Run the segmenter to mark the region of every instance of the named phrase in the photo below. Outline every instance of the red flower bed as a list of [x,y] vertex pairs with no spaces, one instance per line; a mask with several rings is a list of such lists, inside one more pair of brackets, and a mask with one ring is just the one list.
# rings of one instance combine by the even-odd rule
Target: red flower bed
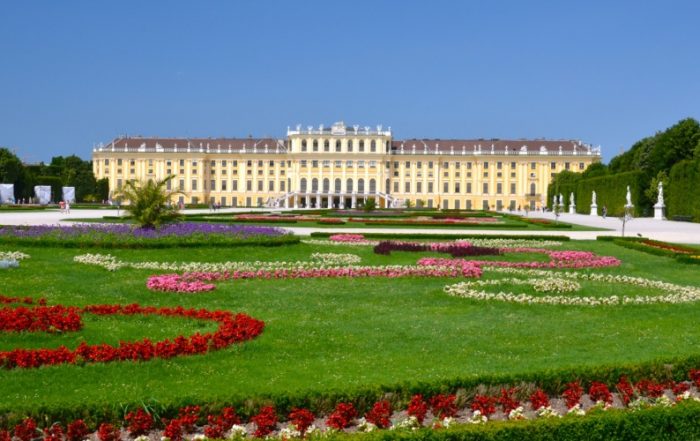
[[255,437],[265,437],[270,433],[275,430],[278,419],[274,408],[270,406],[266,406],[261,409],[260,413],[252,417],[251,416],[251,421],[256,424],[256,429],[254,433]]
[[349,426],[357,415],[357,411],[352,403],[339,403],[331,414],[326,421],[326,423],[328,426],[338,430],[341,430]]
[[312,425],[315,419],[314,414],[310,411],[306,409],[293,408],[291,412],[288,417],[289,422],[302,434],[302,436],[306,433],[307,429]]
[[659,249],[681,254],[692,254],[697,252],[696,249],[684,247],[663,242],[646,239],[647,240],[640,241],[643,245]]
[[80,312],[98,315],[155,315],[213,321],[219,323],[219,328],[214,332],[202,334],[198,333],[188,337],[181,335],[171,339],[154,342],[147,338],[132,342],[122,342],[114,346],[106,344],[92,345],[83,342],[74,350],[61,346],[54,349],[16,349],[8,351],[0,351],[0,367],[11,368],[33,368],[46,365],[71,364],[86,362],[107,362],[123,360],[143,361],[155,358],[171,358],[175,356],[201,354],[224,348],[233,344],[255,338],[264,330],[264,323],[245,314],[236,314],[226,311],[211,311],[203,309],[187,309],[180,307],[143,307],[137,304],[129,305],[87,305]]
[[76,331],[82,329],[82,323],[78,308],[65,306],[57,306],[17,307],[18,308],[6,307],[0,308],[0,331],[22,332],[23,331],[34,332],[38,331],[53,332],[59,332]]
[[392,414],[392,408],[390,402],[385,400],[375,403],[370,411],[366,413],[365,420],[375,425],[379,428],[387,428],[391,423],[390,418]]
[[407,410],[407,414],[416,418],[418,422],[422,424],[424,420],[428,410],[428,405],[424,400],[422,395],[418,394],[414,395],[409,403]]
[[421,252],[428,251],[441,252],[448,253],[454,257],[493,255],[502,255],[501,251],[497,248],[482,247],[467,245],[457,243],[451,244],[444,244],[444,246],[435,246],[435,244],[425,243],[404,242],[390,241],[382,241],[375,246],[373,250],[375,254],[388,255],[393,251]]

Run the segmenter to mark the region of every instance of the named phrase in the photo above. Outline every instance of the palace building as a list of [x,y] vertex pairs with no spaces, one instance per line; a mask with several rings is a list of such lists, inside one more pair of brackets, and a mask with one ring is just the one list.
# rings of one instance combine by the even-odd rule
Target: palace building
[[350,126],[338,122],[330,126],[288,128],[286,139],[256,138],[196,138],[120,137],[93,150],[93,168],[97,178],[108,178],[111,194],[117,193],[128,180],[162,179],[171,175],[170,189],[179,191],[173,202],[194,203],[215,203],[231,207],[356,208],[372,197],[379,207],[402,207],[406,204],[447,209],[498,209],[528,207],[533,210],[546,206],[546,189],[554,175],[562,170],[582,171],[601,158],[600,148],[572,140],[430,139],[393,140],[391,128]]

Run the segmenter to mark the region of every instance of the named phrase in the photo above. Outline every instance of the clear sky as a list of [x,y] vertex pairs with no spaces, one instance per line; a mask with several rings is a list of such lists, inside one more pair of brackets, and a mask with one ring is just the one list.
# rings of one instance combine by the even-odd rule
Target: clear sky
[[107,142],[121,134],[152,136],[285,136],[287,126],[329,124],[341,119],[350,124],[391,126],[396,138],[567,138],[602,145],[605,161],[638,140],[689,116],[700,119],[700,1],[410,1],[91,1],[0,1],[0,145],[11,147],[26,162],[48,161],[52,156],[75,154],[89,159],[94,143]]

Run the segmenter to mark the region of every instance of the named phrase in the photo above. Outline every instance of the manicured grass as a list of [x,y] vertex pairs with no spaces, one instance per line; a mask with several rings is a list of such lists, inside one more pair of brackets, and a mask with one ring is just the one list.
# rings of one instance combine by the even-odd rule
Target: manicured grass
[[[495,374],[524,374],[552,369],[631,363],[698,353],[700,304],[609,307],[528,306],[499,303],[483,303],[446,296],[441,288],[459,280],[411,278],[397,279],[250,280],[220,283],[214,292],[199,294],[169,294],[148,292],[144,282],[151,271],[125,269],[115,272],[71,262],[73,257],[84,252],[78,250],[0,245],[0,250],[22,250],[33,256],[17,269],[0,271],[1,295],[46,297],[51,304],[139,303],[143,305],[191,307],[245,312],[267,323],[262,336],[242,345],[205,355],[137,363],[129,362],[30,369],[0,370],[0,414],[40,406],[112,405],[145,402],[205,402],[273,395],[355,390],[367,387],[415,382],[440,382],[458,378]],[[271,248],[257,247],[144,250],[114,250],[110,253],[124,260],[143,261],[308,260],[312,251],[361,254],[364,264],[409,264],[424,256],[441,256],[445,254],[394,252],[389,256],[374,255],[369,247],[296,245]],[[148,337],[156,339],[210,329],[211,323],[159,317],[86,317],[83,331],[62,335],[0,335],[0,347],[77,345],[82,337],[89,343],[112,342]],[[681,284],[700,285],[700,274],[673,260],[619,247],[611,242],[566,242],[561,249],[588,250],[621,258],[623,266],[594,272],[642,276]],[[637,295],[636,288],[585,283],[583,294]],[[527,255],[512,259],[541,259],[542,255]],[[486,273],[487,278],[501,276]]]

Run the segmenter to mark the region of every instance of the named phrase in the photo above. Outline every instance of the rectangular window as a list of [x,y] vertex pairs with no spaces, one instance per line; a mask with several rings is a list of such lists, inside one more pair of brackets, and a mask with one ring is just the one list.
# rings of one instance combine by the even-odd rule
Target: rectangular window
[[226,180],[222,180],[221,183],[221,191],[226,191],[227,189],[227,182]]
[[565,163],[565,168],[566,170],[570,170],[570,163],[568,162]]
[[257,183],[257,190],[258,192],[262,192],[263,190],[263,182],[262,180],[258,180]]
[[346,163],[346,167],[351,168],[353,167],[353,161],[351,160],[347,160]]
[[489,192],[489,188],[488,183],[484,182],[483,185],[483,189],[482,193],[484,194],[488,194]]
[[584,170],[585,167],[583,162],[579,163],[579,170]]
[[232,183],[232,191],[238,191],[238,182],[237,180],[233,180]]
[[453,192],[457,193],[460,193],[460,183],[455,183],[455,191]]
[[510,186],[510,194],[516,194],[516,183],[511,183]]
[[411,165],[410,161],[406,161],[405,164],[405,168],[410,168],[411,166]]
[[443,185],[443,193],[449,193],[449,186],[448,182],[444,182]]
[[284,192],[285,190],[285,181],[283,180],[281,181],[280,182],[280,191]]
[[511,162],[510,165],[511,168],[516,168],[516,164],[515,162]]
[[466,165],[467,165],[467,169],[470,170],[472,169],[472,164],[471,162],[467,162]]
[[433,193],[434,188],[433,187],[433,182],[428,182],[428,193]]
[[496,186],[497,184],[496,190],[497,194],[501,194],[503,193],[502,188],[502,183],[497,183]]
[[363,160],[358,160],[357,162],[358,168],[364,168],[365,166],[365,161]]
[[422,191],[422,184],[421,182],[417,182],[416,187],[416,191],[417,193],[421,193]]
[[301,160],[300,165],[301,168],[306,168],[307,166],[307,160]]
[[246,183],[246,190],[248,191],[252,191],[252,181],[248,180]]
[[405,193],[409,194],[411,191],[411,183],[409,182],[405,182]]
[[470,182],[466,184],[466,192],[469,194],[473,193],[472,192],[472,183]]
[[502,169],[502,162],[497,162],[497,169],[500,170]]
[[399,191],[399,184],[398,182],[394,182],[393,185],[393,191],[394,193],[398,193]]
[[185,181],[184,179],[180,179],[179,182],[179,189],[180,191],[184,191],[185,187]]
[[531,165],[531,170],[535,170],[536,168],[536,162],[531,162],[530,167]]
[[428,167],[429,169],[433,169],[433,162],[431,161],[428,162]]
[[330,166],[330,160],[323,160],[323,162],[322,163],[324,168],[329,168]]
[[489,162],[484,162],[483,165],[483,167],[486,171],[489,167]]
[[212,191],[216,191],[216,182],[215,180],[211,180],[210,183],[210,190]]
[[416,167],[419,169],[423,168],[422,167],[422,163],[423,162],[419,161],[416,163]]
[[376,168],[376,166],[377,162],[373,160],[371,161],[369,161],[369,167],[372,168]]
[[556,170],[556,162],[551,162],[550,166],[551,170]]
[[269,181],[268,186],[268,190],[269,192],[273,192],[274,190],[274,181]]
[[191,184],[191,189],[192,191],[196,191],[197,189],[197,181],[196,179],[192,179]]
[[340,160],[336,160],[335,163],[335,167],[337,168],[341,168],[342,166],[342,161]]
[[318,168],[318,160],[312,160],[312,168]]

